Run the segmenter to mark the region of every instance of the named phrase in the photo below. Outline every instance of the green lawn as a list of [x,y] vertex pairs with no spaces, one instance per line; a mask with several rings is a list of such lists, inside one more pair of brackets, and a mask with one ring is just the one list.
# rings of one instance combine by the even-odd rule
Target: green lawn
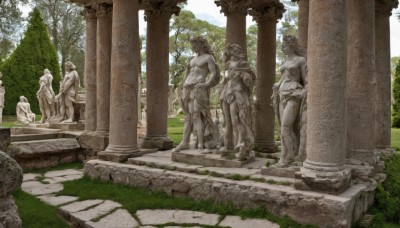
[[391,131],[391,141],[392,147],[399,151],[400,151],[400,129],[398,129],[392,128]]

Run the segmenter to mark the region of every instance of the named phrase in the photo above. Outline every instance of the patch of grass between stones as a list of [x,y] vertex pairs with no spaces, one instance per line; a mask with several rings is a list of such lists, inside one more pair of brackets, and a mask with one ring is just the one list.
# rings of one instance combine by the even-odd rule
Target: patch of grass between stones
[[18,210],[22,223],[23,227],[36,228],[44,228],[42,227],[51,228],[67,228],[70,226],[58,216],[58,208],[48,205],[44,203],[34,196],[24,192],[20,189],[15,191],[13,195],[17,206],[18,206]]
[[136,213],[136,211],[146,209],[174,209],[200,211],[219,214],[220,216],[233,215],[241,216],[243,218],[256,218],[267,219],[278,224],[283,228],[288,227],[315,227],[310,225],[302,225],[294,221],[287,217],[280,218],[269,213],[264,208],[250,209],[238,209],[231,204],[217,204],[210,200],[197,201],[187,198],[176,198],[169,196],[163,192],[151,192],[147,190],[122,185],[108,182],[101,181],[100,179],[91,179],[86,176],[81,179],[64,182],[64,190],[58,193],[58,195],[64,195],[77,196],[80,200],[97,199],[112,200],[119,203],[132,214]]

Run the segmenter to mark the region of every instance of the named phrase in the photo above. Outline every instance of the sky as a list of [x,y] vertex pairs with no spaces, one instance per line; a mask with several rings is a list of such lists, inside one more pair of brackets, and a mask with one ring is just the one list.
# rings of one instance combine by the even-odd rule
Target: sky
[[[207,21],[212,24],[219,26],[225,26],[226,22],[226,18],[223,13],[220,13],[220,8],[215,5],[214,0],[188,0],[188,5],[184,8],[191,11],[196,15],[197,18]],[[393,14],[390,19],[391,29],[391,57],[400,56],[400,22],[397,18],[395,14],[400,13],[400,9],[393,10]],[[146,23],[143,18],[143,11],[140,11],[139,15],[140,21],[140,33],[144,34],[146,30]],[[247,16],[247,26],[253,25],[254,23],[251,16]],[[32,9],[25,7],[21,10],[23,11],[25,15]]]

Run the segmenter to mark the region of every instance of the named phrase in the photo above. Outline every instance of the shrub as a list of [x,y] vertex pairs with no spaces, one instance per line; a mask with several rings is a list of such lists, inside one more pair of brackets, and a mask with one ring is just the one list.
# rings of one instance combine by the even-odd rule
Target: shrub
[[52,44],[48,35],[47,28],[38,10],[34,9],[30,15],[29,24],[23,38],[17,48],[5,62],[1,65],[0,70],[3,75],[3,83],[6,89],[4,110],[4,114],[9,115],[15,115],[16,104],[19,102],[19,97],[22,95],[26,96],[30,102],[32,111],[37,114],[40,114],[38,102],[36,94],[39,88],[39,79],[43,74],[43,70],[46,68],[50,70],[54,78],[53,81],[53,88],[56,93],[58,91],[60,78],[60,69],[56,52],[54,47]]
[[393,96],[394,100],[392,116],[392,127],[395,128],[400,128],[400,59],[396,67],[395,72],[393,86]]

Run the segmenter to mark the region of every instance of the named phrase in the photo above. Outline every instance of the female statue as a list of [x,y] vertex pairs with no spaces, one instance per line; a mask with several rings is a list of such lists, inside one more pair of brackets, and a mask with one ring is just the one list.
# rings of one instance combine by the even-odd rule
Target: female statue
[[305,141],[306,137],[305,132],[306,114],[307,72],[306,58],[304,57],[300,48],[296,37],[289,35],[283,37],[282,51],[287,57],[280,69],[281,73],[281,78],[279,82],[274,84],[272,97],[275,111],[276,112],[280,127],[280,133],[282,148],[282,154],[278,164],[282,165],[287,165],[294,161],[303,161],[305,158]]
[[39,105],[42,116],[42,118],[39,122],[39,123],[43,123],[48,122],[49,118],[54,115],[56,114],[55,111],[55,96],[54,92],[52,88],[52,83],[53,77],[48,69],[44,69],[44,75],[40,77],[39,83],[40,87],[36,94],[39,101]]
[[23,96],[20,96],[20,102],[17,104],[16,111],[18,123],[19,122],[26,124],[33,123],[35,120],[35,116],[37,116],[33,113],[32,112],[30,108],[30,104],[28,102],[27,98]]
[[254,138],[252,126],[252,111],[253,107],[252,93],[256,78],[255,73],[251,70],[241,46],[237,44],[228,44],[225,53],[225,67],[227,71],[227,76],[224,81],[223,88],[220,95],[220,100],[226,125],[226,130],[224,138],[224,144],[225,148],[220,149],[222,156],[225,156],[229,150],[234,149],[234,151],[239,153],[239,160],[245,160],[250,159]]

